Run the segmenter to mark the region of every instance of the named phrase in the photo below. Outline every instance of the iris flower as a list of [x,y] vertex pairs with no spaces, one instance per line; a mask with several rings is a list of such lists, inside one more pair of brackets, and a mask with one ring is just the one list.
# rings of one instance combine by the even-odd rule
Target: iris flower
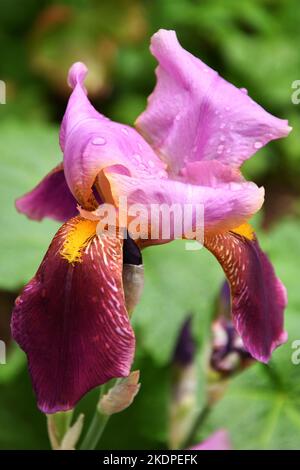
[[[259,361],[267,362],[274,348],[287,340],[283,327],[283,313],[287,300],[284,286],[276,276],[270,262],[259,246],[256,236],[247,221],[263,204],[264,190],[243,178],[240,169],[243,162],[271,140],[286,136],[291,129],[287,122],[271,115],[251,99],[245,90],[237,88],[227,82],[213,70],[181,47],[174,31],[159,30],[152,38],[151,51],[158,61],[157,82],[146,109],[137,119],[136,129],[110,120],[97,112],[88,99],[84,84],[87,69],[83,63],[74,63],[69,72],[68,81],[73,90],[61,125],[60,142],[64,161],[47,175],[38,186],[17,201],[18,210],[34,220],[51,217],[64,223],[55,236],[36,274],[17,299],[12,319],[12,334],[28,357],[29,367],[39,407],[43,412],[51,413],[72,408],[87,391],[115,377],[128,376],[134,356],[135,340],[126,308],[122,276],[124,250],[126,263],[139,265],[142,261],[134,251],[144,243],[125,241],[120,236],[97,235],[95,220],[78,215],[77,204],[86,212],[93,212],[103,201],[117,206],[121,197],[126,197],[129,204],[140,203],[147,207],[153,203],[204,204],[204,245],[219,261],[228,279],[231,289],[232,314],[234,325],[251,355]],[[150,240],[148,244],[159,244],[162,240]]]

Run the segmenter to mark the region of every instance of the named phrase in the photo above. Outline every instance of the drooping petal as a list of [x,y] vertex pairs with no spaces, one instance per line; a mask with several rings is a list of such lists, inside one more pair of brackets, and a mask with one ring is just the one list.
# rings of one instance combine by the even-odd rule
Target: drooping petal
[[137,127],[155,149],[169,165],[170,171],[177,173],[184,166],[186,161],[195,161],[217,159],[237,166],[247,159],[270,140],[286,136],[291,129],[286,121],[274,117],[257,104],[243,91],[235,87],[223,79],[213,70],[181,47],[174,31],[159,30],[152,38],[151,45],[151,52],[157,59],[159,63],[157,70],[157,84],[152,94],[149,98],[147,109],[137,119]]
[[[183,217],[182,221],[186,223],[185,228],[180,223],[179,231],[187,233],[194,230],[197,223],[202,221],[197,220],[201,207],[204,207],[204,230],[206,234],[224,232],[243,223],[259,210],[263,202],[264,196],[264,190],[249,182],[233,183],[215,188],[186,184],[180,181],[160,179],[138,179],[114,173],[107,170],[105,175],[109,182],[113,199],[117,208],[126,197],[128,209],[133,208],[135,204],[141,204],[147,219],[151,224],[152,231],[155,225],[161,235],[161,224],[166,221],[159,218],[151,217],[151,212],[162,205],[169,208],[176,207],[183,216],[191,210],[191,216]],[[170,240],[174,237],[171,226]]]
[[245,347],[254,358],[265,363],[270,359],[273,350],[278,346],[286,341],[287,335],[283,327],[284,320],[283,313],[287,302],[286,289],[276,276],[273,268],[266,254],[262,251],[256,238],[249,225],[245,225],[233,231],[206,238],[205,245],[216,257],[220,263],[230,283],[232,300],[232,311],[234,326],[242,338]]
[[25,214],[30,218],[36,220],[41,220],[46,217],[48,217],[58,221],[64,222],[77,214],[76,201],[69,189],[65,179],[63,167],[61,163],[49,173],[46,176],[34,189],[16,200],[16,206],[19,211]]
[[61,147],[64,153],[64,163],[66,179],[71,190],[80,205],[89,210],[94,209],[97,205],[92,194],[92,187],[98,174],[103,169],[109,166],[117,166],[126,174],[138,177],[142,176],[155,175],[165,176],[163,164],[148,144],[136,130],[130,127],[111,121],[96,111],[87,98],[83,82],[88,70],[83,63],[74,63],[69,72],[69,84],[73,89],[61,127],[60,138]]
[[135,341],[126,310],[122,282],[122,241],[117,237],[111,237],[106,234],[95,235],[96,222],[76,217],[63,225],[56,235],[38,271],[17,300],[12,319],[13,336],[28,356],[30,371],[38,400],[38,406],[43,412],[52,413],[72,408],[81,397],[90,389],[105,382],[114,377],[123,377],[129,374],[134,352]]
[[206,440],[199,444],[193,447],[189,449],[193,450],[230,450],[231,448],[230,440],[228,434],[226,430],[221,429],[217,431],[206,439]]

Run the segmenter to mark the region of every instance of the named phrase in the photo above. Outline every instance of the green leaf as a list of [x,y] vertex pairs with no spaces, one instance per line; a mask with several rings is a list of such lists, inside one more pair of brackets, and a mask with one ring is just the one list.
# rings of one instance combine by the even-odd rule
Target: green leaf
[[281,223],[270,232],[260,234],[259,236],[262,247],[267,253],[271,260],[275,268],[277,274],[286,286],[288,293],[288,311],[298,312],[300,308],[299,283],[298,276],[299,271],[300,247],[300,241],[299,237],[300,227],[300,220],[290,218]]
[[175,241],[166,245],[147,248],[143,254],[145,270],[145,287],[141,301],[133,316],[134,325],[139,334],[139,343],[160,365],[168,362],[173,352],[179,331],[185,319],[189,313],[196,313],[195,329],[195,336],[199,337],[204,330],[206,324],[210,317],[213,301],[224,277],[217,261],[204,248],[197,251],[185,251],[185,241]]
[[22,350],[15,344],[10,346],[9,351],[7,355],[7,360],[6,364],[0,365],[0,385],[4,384],[11,381],[15,379],[18,374],[23,370],[26,363],[26,357]]
[[49,444],[47,436],[45,415],[38,411],[27,371],[25,369],[16,379],[8,384],[1,384],[0,430],[0,449],[49,449]]
[[18,213],[14,206],[15,199],[33,188],[45,174],[57,164],[61,158],[58,143],[58,129],[53,126],[27,123],[9,120],[0,123],[0,150],[1,172],[0,176],[1,198],[2,205],[0,215],[1,230],[0,235],[0,287],[9,290],[17,290],[33,276],[58,226],[55,222],[46,220],[41,223],[28,220],[25,216]]
[[[228,429],[234,449],[295,449],[299,447],[300,427],[299,366],[291,363],[291,341],[282,347],[274,355],[270,364],[266,366],[259,363],[233,380],[224,398],[214,409],[204,429],[207,434],[213,430],[221,427]],[[204,436],[200,433],[197,439],[201,440]],[[299,321],[295,321],[294,326],[298,325]]]

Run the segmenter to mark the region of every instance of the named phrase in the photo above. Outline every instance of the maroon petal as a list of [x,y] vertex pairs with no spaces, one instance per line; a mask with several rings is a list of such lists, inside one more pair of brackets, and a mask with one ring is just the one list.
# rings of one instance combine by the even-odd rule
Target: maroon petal
[[135,341],[125,306],[122,282],[122,240],[104,234],[100,237],[95,234],[96,222],[77,217],[62,226],[53,240],[44,259],[35,276],[26,287],[16,302],[12,320],[12,328],[13,336],[28,356],[30,371],[37,396],[39,408],[46,413],[52,413],[73,408],[77,401],[90,389],[115,377],[123,377],[129,374],[134,353]]
[[16,206],[19,211],[25,214],[30,218],[36,220],[42,220],[45,216],[59,221],[64,222],[77,214],[76,201],[68,187],[64,175],[63,164],[60,164],[49,173],[46,176],[34,189],[18,199],[16,200]]
[[283,328],[283,312],[287,302],[286,290],[280,280],[276,277],[272,265],[265,254],[261,249],[256,238],[249,225],[245,224],[233,231],[205,239],[205,245],[216,257],[220,263],[230,283],[232,300],[232,312],[234,325],[243,340],[245,347],[255,359],[264,362],[269,360],[272,352],[275,348],[287,340],[287,335]]

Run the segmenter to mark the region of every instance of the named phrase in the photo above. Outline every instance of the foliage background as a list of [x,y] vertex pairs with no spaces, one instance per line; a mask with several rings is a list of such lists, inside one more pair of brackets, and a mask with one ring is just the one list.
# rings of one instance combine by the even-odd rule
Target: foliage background
[[[228,428],[234,448],[291,449],[300,447],[300,367],[291,363],[292,341],[300,337],[298,267],[300,259],[299,229],[300,119],[299,107],[291,103],[292,82],[300,78],[300,5],[298,0],[62,0],[0,0],[0,77],[7,85],[7,105],[0,105],[0,187],[1,193],[0,232],[0,338],[8,343],[7,365],[0,365],[0,449],[49,449],[44,417],[36,408],[23,353],[10,341],[9,318],[14,298],[34,273],[57,227],[55,222],[34,223],[15,212],[14,199],[28,190],[61,159],[58,143],[58,128],[69,93],[66,83],[66,74],[71,63],[77,60],[85,61],[90,70],[87,86],[92,100],[96,107],[111,118],[131,124],[144,107],[155,82],[154,70],[155,62],[148,50],[150,35],[161,27],[175,29],[183,45],[239,87],[246,87],[252,97],[274,114],[289,119],[295,131],[286,139],[270,144],[244,165],[245,175],[266,187],[267,198],[264,210],[256,220],[262,245],[270,256],[288,289],[289,301],[286,318],[289,341],[276,352],[269,366],[257,364],[232,379],[222,399],[218,402],[195,435],[195,440],[200,440],[217,428]],[[145,252],[146,286],[142,301],[133,318],[139,344],[135,366],[141,369],[142,389],[131,408],[111,419],[101,444],[103,448],[155,449],[167,447],[169,431],[169,405],[173,381],[172,356],[181,326],[189,313],[193,315],[193,333],[197,343],[198,390],[195,416],[205,402],[205,375],[203,371],[203,353],[210,339],[209,325],[223,277],[217,262],[206,252],[189,253],[177,242]],[[92,392],[80,404],[88,419],[96,399],[96,392]]]

